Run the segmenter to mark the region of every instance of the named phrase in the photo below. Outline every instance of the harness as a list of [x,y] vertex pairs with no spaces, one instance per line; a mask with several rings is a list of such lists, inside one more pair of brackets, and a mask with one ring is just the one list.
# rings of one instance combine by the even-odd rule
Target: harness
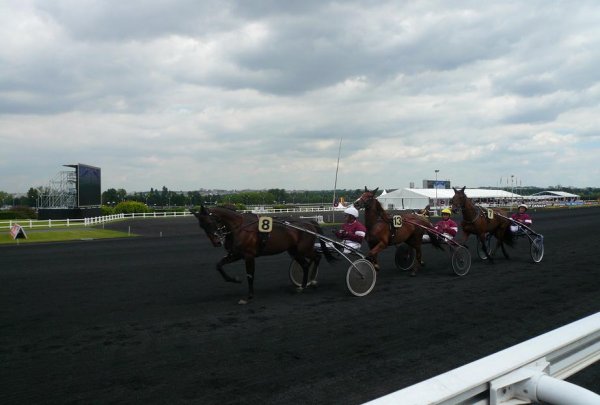
[[483,207],[476,205],[474,205],[474,206],[476,213],[475,217],[471,220],[467,220],[464,215],[464,211],[465,209],[464,205],[461,205],[461,210],[463,210],[463,222],[470,224],[472,224],[476,222],[478,218],[483,214],[487,221],[487,216],[485,215],[486,211]]

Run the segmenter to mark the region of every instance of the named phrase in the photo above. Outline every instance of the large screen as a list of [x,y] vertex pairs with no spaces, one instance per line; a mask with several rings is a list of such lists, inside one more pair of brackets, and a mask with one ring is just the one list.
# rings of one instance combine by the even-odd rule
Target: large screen
[[77,164],[77,183],[78,205],[79,207],[94,206],[101,206],[101,168],[81,164]]

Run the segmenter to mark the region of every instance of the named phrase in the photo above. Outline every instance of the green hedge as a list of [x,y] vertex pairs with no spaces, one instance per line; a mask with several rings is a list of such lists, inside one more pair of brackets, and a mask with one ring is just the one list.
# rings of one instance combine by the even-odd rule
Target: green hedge
[[17,219],[36,219],[37,216],[34,210],[28,207],[14,207],[10,210],[6,211],[0,211],[0,219],[4,220]]
[[141,213],[150,212],[150,211],[146,204],[140,202],[134,201],[125,201],[118,204],[114,207],[114,214],[119,214],[123,213],[127,214],[134,213]]

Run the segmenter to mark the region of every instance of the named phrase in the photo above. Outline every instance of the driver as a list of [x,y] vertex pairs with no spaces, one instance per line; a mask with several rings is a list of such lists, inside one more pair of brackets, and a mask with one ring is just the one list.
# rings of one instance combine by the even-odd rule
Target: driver
[[[458,226],[455,221],[450,218],[451,212],[450,208],[446,208],[441,211],[442,215],[442,219],[434,225],[435,229],[442,234],[442,235],[446,240],[450,240],[454,238],[458,232]],[[424,234],[422,238],[424,242],[430,242],[430,238],[428,234]]]
[[[525,212],[528,210],[528,206],[523,203],[518,206],[518,212],[513,214],[511,217],[513,220],[525,225],[528,227],[530,227],[532,223],[532,218]],[[511,232],[519,232],[519,224],[511,224]]]
[[456,235],[458,231],[458,226],[455,221],[450,218],[451,212],[450,208],[446,208],[441,211],[442,215],[442,220],[436,223],[435,228],[438,231],[447,239],[453,239]]
[[[366,235],[366,228],[358,219],[359,214],[357,208],[350,206],[344,210],[344,223],[341,229],[334,232],[336,237],[343,240],[343,244],[355,250],[359,250]],[[350,253],[351,251],[347,249],[344,249],[344,253]]]

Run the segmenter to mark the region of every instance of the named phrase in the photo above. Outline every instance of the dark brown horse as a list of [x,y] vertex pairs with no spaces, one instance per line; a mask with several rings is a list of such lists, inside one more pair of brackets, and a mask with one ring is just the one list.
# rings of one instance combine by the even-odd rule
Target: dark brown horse
[[415,249],[416,253],[416,263],[414,268],[412,269],[411,276],[415,276],[422,263],[422,254],[421,250],[422,238],[425,233],[429,234],[432,244],[437,248],[442,249],[440,242],[434,233],[427,232],[427,229],[434,229],[429,220],[425,216],[414,214],[401,214],[402,221],[394,226],[393,220],[387,213],[376,198],[377,189],[370,191],[365,187],[365,192],[354,202],[355,208],[365,208],[365,225],[367,229],[367,239],[370,249],[367,256],[374,264],[376,269],[380,269],[377,260],[377,255],[386,248],[391,245],[396,245],[404,242]]
[[[323,234],[320,227],[315,221],[297,221],[289,220],[289,222],[308,230],[307,232],[287,226],[281,222],[273,221],[271,231],[267,233],[259,232],[258,216],[254,214],[242,214],[232,209],[223,207],[206,208],[201,206],[200,211],[194,213],[198,220],[200,226],[215,247],[224,246],[227,253],[217,264],[217,269],[226,281],[240,283],[241,279],[231,277],[224,271],[223,266],[241,259],[245,260],[246,272],[248,284],[248,297],[240,299],[239,304],[245,304],[254,297],[253,285],[255,269],[255,257],[278,254],[287,251],[291,257],[301,265],[304,270],[302,288],[306,288],[308,279],[308,270],[314,262],[313,270],[318,267],[320,255],[314,248],[316,236],[310,233]],[[328,260],[335,260],[320,238],[323,252]]]
[[491,253],[489,248],[486,244],[486,233],[493,234],[497,240],[504,255],[508,260],[509,256],[504,247],[504,243],[512,247],[513,243],[513,234],[510,228],[511,222],[507,219],[507,215],[504,210],[495,208],[490,210],[475,205],[470,198],[467,198],[464,187],[458,190],[453,188],[455,193],[450,202],[451,207],[454,212],[461,210],[463,218],[461,224],[464,236],[462,243],[463,245],[471,234],[475,234],[481,244],[485,256],[492,261]]

